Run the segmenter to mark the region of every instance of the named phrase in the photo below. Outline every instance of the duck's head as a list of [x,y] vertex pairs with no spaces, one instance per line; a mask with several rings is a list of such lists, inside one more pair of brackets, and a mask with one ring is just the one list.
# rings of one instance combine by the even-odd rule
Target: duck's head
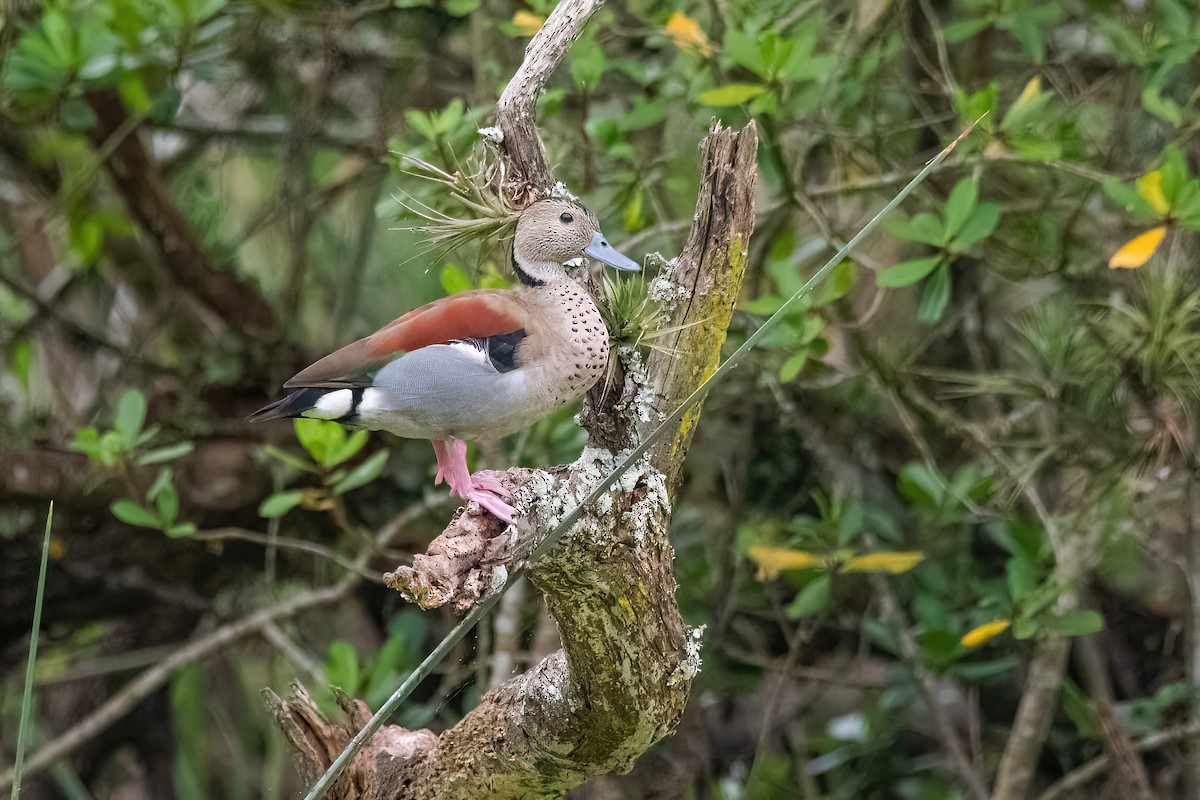
[[547,199],[535,202],[523,210],[518,218],[514,242],[514,266],[523,284],[531,285],[562,280],[566,277],[564,263],[585,256],[593,258],[617,269],[639,271],[642,267],[613,248],[600,231],[598,221],[592,213],[577,203],[561,199]]

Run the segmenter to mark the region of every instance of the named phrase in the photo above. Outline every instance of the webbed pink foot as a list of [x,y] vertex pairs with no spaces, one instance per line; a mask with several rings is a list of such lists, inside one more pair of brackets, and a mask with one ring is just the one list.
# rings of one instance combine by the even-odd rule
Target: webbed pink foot
[[511,493],[488,470],[471,475],[466,462],[467,443],[456,439],[446,441],[432,441],[439,465],[435,485],[445,479],[452,495],[457,495],[465,500],[478,502],[484,509],[503,521],[511,523],[519,512],[516,508],[504,502],[501,497],[511,497]]

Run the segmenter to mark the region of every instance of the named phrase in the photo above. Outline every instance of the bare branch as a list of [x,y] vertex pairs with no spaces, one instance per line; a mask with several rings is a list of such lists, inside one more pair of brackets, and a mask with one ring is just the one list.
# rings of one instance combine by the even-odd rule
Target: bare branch
[[505,189],[509,197],[519,205],[523,205],[552,184],[553,178],[536,126],[536,103],[549,77],[563,60],[589,20],[604,4],[604,0],[562,0],[527,46],[524,60],[504,90],[497,104],[497,125],[503,135],[501,149],[506,161]]
[[[87,716],[32,755],[24,766],[23,774],[27,777],[43,770],[96,737],[125,715],[142,700],[164,686],[176,672],[185,666],[202,660],[250,634],[260,632],[266,625],[309,609],[341,600],[357,583],[357,575],[350,574],[335,584],[319,589],[304,592],[279,603],[261,609],[235,622],[223,626],[175,651],[128,683]],[[13,774],[11,768],[0,775],[0,792],[11,786]]]
[[[275,337],[278,333],[273,311],[256,289],[233,272],[215,268],[193,228],[177,207],[155,164],[135,134],[118,139],[106,163],[113,180],[135,220],[155,244],[162,264],[174,281],[224,320],[235,321],[242,330],[261,336]],[[86,97],[99,120],[89,133],[95,144],[100,147],[132,119],[116,91],[105,90]]]

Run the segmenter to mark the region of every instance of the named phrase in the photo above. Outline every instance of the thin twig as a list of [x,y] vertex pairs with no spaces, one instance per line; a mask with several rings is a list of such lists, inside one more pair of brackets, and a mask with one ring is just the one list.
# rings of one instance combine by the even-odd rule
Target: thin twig
[[355,561],[345,557],[322,545],[305,540],[280,536],[273,537],[269,535],[234,527],[228,527],[197,532],[192,538],[199,541],[226,541],[233,540],[250,542],[268,547],[276,547],[306,552],[328,560],[359,576],[382,585],[382,578],[378,573],[367,569]]
[[[1037,800],[1057,800],[1070,790],[1081,787],[1103,774],[1111,765],[1110,756],[1104,755],[1096,758],[1072,771],[1038,795]],[[1178,741],[1191,738],[1200,737],[1200,720],[1187,723],[1150,734],[1134,742],[1134,748],[1140,752],[1148,752]]]
[[[335,602],[346,596],[357,583],[357,574],[352,574],[329,586],[304,592],[284,601],[257,611],[237,621],[225,625],[181,648],[128,683],[88,715],[36,752],[24,767],[27,775],[39,772],[93,739],[132,710],[138,703],[165,685],[178,670],[185,666],[203,659],[250,634],[260,631],[269,623],[315,607]],[[9,768],[0,778],[0,789],[11,786],[15,771]]]

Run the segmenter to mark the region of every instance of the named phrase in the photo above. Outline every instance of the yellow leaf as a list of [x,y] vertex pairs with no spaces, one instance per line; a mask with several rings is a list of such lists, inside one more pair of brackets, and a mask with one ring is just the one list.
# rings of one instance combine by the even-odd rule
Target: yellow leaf
[[1011,624],[1009,620],[996,620],[976,627],[962,636],[960,641],[963,646],[970,647],[977,647],[994,638],[1009,628]]
[[1141,268],[1155,252],[1162,242],[1168,229],[1164,226],[1159,226],[1139,235],[1126,243],[1109,259],[1108,265],[1110,269],[1123,268]]
[[708,38],[696,20],[676,10],[669,18],[666,24],[666,30],[677,48],[697,53],[703,56],[707,57],[712,55],[712,48]]
[[1022,92],[1013,105],[1018,106],[1031,102],[1040,94],[1042,85],[1040,75],[1036,75],[1028,81]]
[[545,21],[545,17],[538,15],[526,10],[519,10],[513,16],[511,22],[518,30],[521,35],[532,37],[539,31]]
[[912,569],[924,559],[924,553],[912,551],[894,551],[892,552],[878,552],[852,557],[845,562],[842,568],[842,572],[883,572],[891,574],[898,574],[906,572]]
[[759,580],[774,578],[781,571],[799,569],[818,569],[824,567],[826,563],[824,558],[815,554],[798,550],[758,546],[749,548],[749,555],[760,567]]
[[1171,210],[1162,190],[1162,174],[1160,170],[1156,170],[1141,177],[1136,183],[1137,193],[1159,214],[1165,215]]

